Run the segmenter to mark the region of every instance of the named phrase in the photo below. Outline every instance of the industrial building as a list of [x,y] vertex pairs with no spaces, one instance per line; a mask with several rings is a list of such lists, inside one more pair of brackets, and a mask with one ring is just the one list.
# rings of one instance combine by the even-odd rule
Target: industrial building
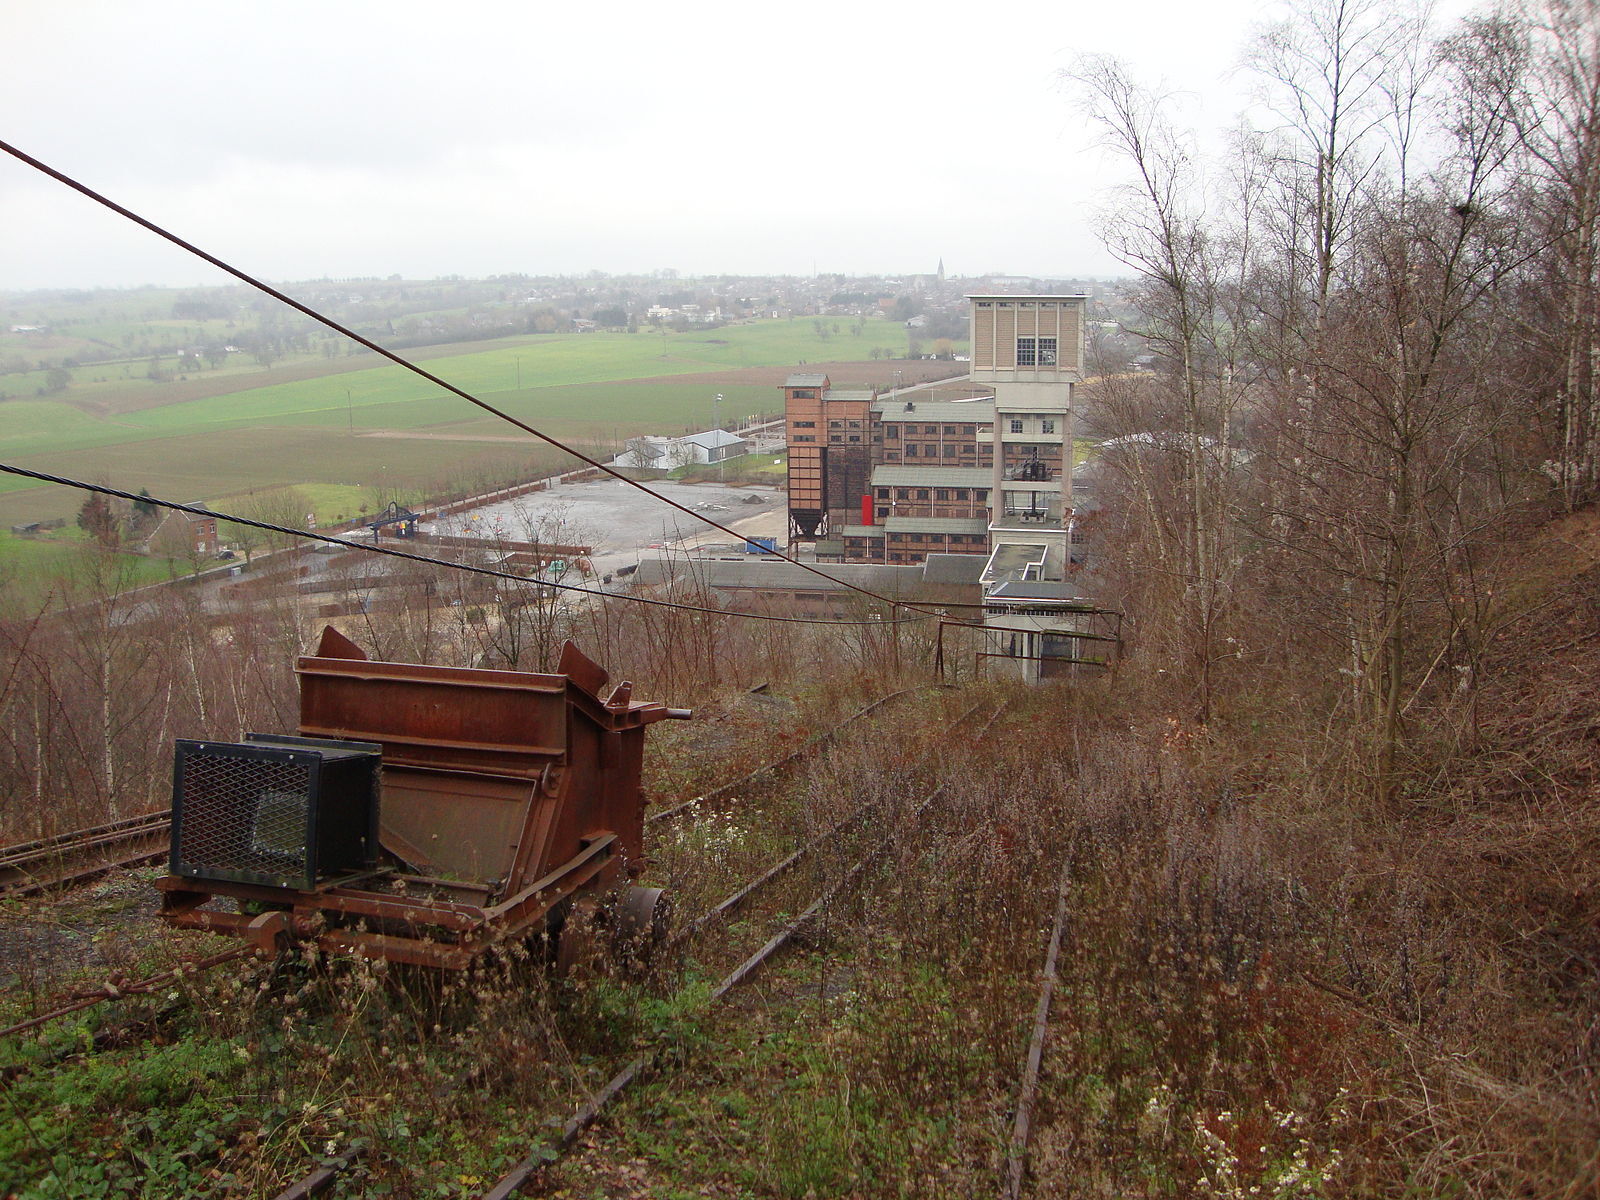
[[970,374],[938,385],[944,396],[958,388],[956,398],[928,400],[926,392],[835,390],[824,373],[792,374],[785,383],[791,542],[813,542],[818,561],[908,565],[935,553],[993,554],[998,546],[1019,540],[1047,546],[1045,569],[1062,579],[1068,563],[1068,537],[1075,513],[1070,457],[1073,389],[1082,380],[1086,297],[1079,295],[969,295]]
[[1075,493],[1072,464],[1074,388],[1083,381],[1086,296],[1078,295],[981,294],[969,296],[970,374],[927,388],[878,392],[834,389],[824,373],[794,373],[785,382],[791,544],[809,543],[817,561],[905,570],[927,563],[959,561],[945,556],[983,556],[981,570],[974,561],[982,610],[980,638],[973,651],[979,663],[998,661],[1023,681],[1036,682],[1111,661],[1121,636],[1115,614],[1077,596],[1070,578],[1081,500]]

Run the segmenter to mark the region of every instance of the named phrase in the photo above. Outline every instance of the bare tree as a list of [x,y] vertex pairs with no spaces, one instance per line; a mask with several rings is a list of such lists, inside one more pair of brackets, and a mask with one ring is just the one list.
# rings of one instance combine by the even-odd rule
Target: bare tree
[[1245,378],[1239,369],[1236,314],[1238,266],[1229,266],[1227,242],[1214,237],[1205,218],[1203,185],[1189,153],[1167,119],[1165,98],[1136,84],[1121,64],[1099,56],[1082,59],[1072,77],[1082,89],[1084,110],[1132,175],[1101,223],[1111,251],[1136,271],[1141,284],[1134,300],[1144,320],[1137,332],[1157,354],[1162,370],[1129,386],[1101,385],[1101,412],[1117,414],[1119,426],[1101,431],[1116,436],[1123,450],[1108,460],[1108,467],[1124,474],[1144,506],[1150,556],[1144,571],[1157,573],[1173,590],[1174,604],[1157,617],[1152,609],[1146,633],[1166,644],[1192,695],[1196,717],[1210,719],[1222,618],[1229,605],[1237,555],[1232,551],[1232,423]]
[[1569,508],[1593,496],[1600,481],[1600,405],[1595,394],[1600,368],[1600,7],[1595,0],[1532,0],[1521,18],[1529,38],[1529,69],[1517,83],[1517,125],[1529,175],[1534,181],[1528,199],[1527,212],[1554,247],[1525,299],[1531,317],[1526,326],[1530,348],[1547,363],[1554,386],[1547,395],[1550,426],[1546,435],[1553,476]]

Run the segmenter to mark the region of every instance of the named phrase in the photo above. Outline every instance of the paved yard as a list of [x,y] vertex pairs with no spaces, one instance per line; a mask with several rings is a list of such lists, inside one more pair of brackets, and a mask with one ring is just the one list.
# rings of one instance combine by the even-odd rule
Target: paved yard
[[[602,575],[636,563],[655,549],[685,541],[727,541],[726,536],[620,481],[610,479],[562,484],[554,488],[448,517],[426,528],[449,534],[592,545],[594,568]],[[749,536],[782,535],[785,493],[768,487],[730,487],[713,483],[689,484],[660,481],[649,484],[652,490]]]

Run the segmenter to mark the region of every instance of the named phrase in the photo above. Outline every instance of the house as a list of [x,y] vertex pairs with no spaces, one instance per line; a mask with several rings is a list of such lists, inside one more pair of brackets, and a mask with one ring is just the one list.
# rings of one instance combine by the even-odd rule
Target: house
[[167,510],[145,541],[146,552],[176,558],[201,558],[214,556],[221,551],[217,518],[209,514]]
[[685,465],[718,463],[750,453],[750,441],[721,429],[714,430],[677,437],[650,435],[630,439],[624,452],[613,459],[613,465],[626,468],[671,470]]
[[704,432],[685,436],[677,441],[692,448],[693,463],[718,463],[747,454],[750,449],[750,441],[722,429],[715,429]]

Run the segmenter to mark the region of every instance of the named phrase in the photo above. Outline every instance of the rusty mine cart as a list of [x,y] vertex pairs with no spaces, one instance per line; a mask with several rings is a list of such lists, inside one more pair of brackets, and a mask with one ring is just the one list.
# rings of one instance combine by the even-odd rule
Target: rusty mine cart
[[[576,906],[618,893],[644,866],[641,774],[645,727],[665,718],[688,719],[690,712],[633,700],[626,681],[603,696],[608,675],[568,643],[556,674],[435,667],[368,660],[358,647],[329,627],[314,656],[300,658],[301,714],[297,737],[250,734],[244,742],[178,741],[175,755],[171,874],[160,881],[163,919],[176,926],[236,934],[269,954],[296,942],[403,963],[460,969],[489,947],[557,930]],[[617,905],[618,927],[643,936],[658,936],[665,906],[659,889],[631,887]]]

